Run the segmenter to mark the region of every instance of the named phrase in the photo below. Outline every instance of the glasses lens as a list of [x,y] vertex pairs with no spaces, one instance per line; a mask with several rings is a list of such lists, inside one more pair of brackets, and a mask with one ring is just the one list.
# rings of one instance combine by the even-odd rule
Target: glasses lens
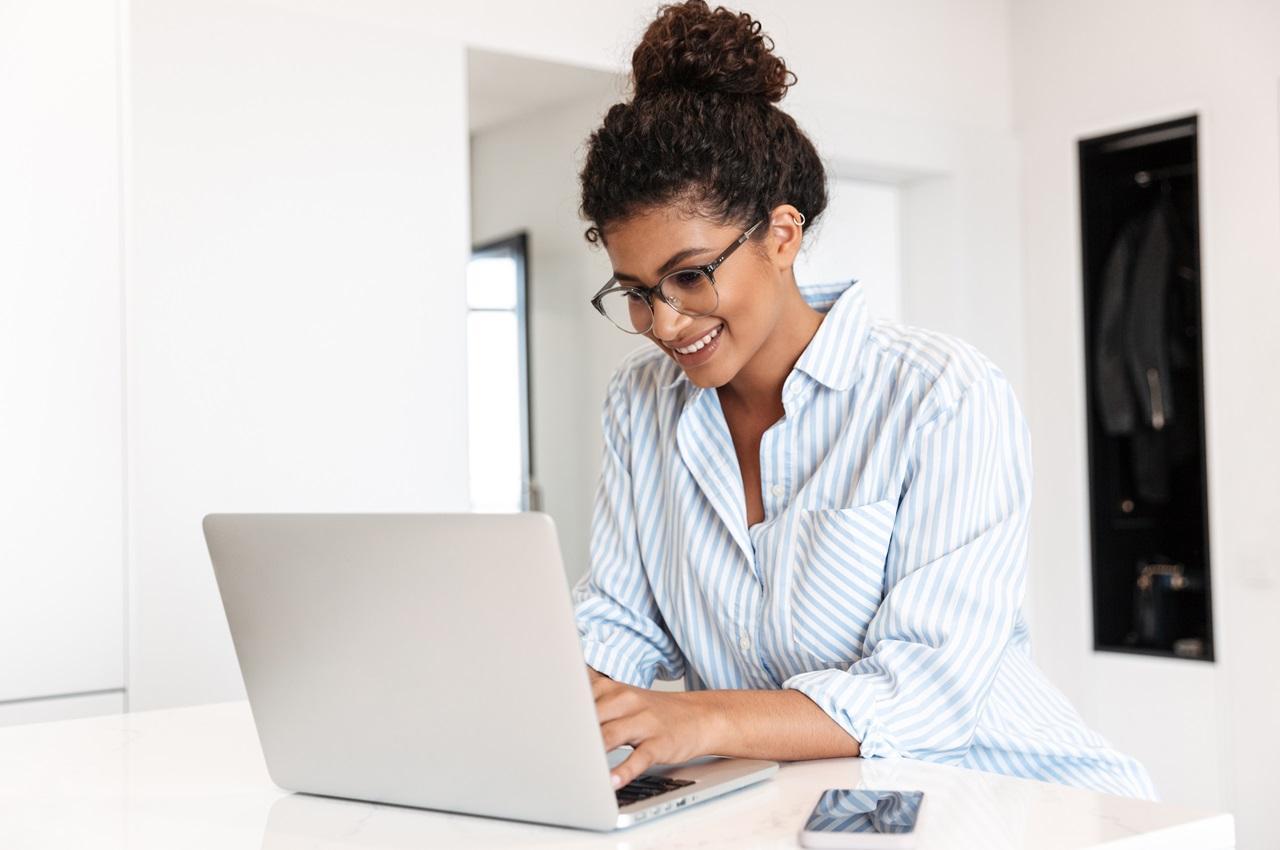
[[704,316],[714,311],[718,305],[718,295],[712,282],[708,276],[699,270],[684,270],[675,272],[663,279],[661,286],[667,301],[681,313],[692,316]]
[[[662,294],[670,305],[683,314],[697,317],[711,314],[718,307],[718,294],[713,283],[707,275],[697,270],[684,270],[675,272],[663,279],[660,285]],[[601,297],[600,304],[606,316],[623,331],[634,334],[645,333],[652,327],[654,319],[653,312],[645,298],[629,290],[616,290],[607,293]]]
[[608,292],[600,298],[600,304],[605,314],[619,329],[632,334],[645,333],[653,324],[653,313],[643,297],[624,290]]

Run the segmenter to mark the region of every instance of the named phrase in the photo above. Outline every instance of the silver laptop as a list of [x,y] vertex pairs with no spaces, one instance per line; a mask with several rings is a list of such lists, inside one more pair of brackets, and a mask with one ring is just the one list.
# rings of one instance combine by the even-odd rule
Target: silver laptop
[[680,765],[656,767],[617,795],[609,782],[609,766],[626,752],[605,753],[573,616],[553,522],[544,513],[517,514],[209,514],[203,521],[204,533],[269,773],[281,788],[315,794],[600,830],[624,827],[721,795],[773,775],[777,762],[709,757]]

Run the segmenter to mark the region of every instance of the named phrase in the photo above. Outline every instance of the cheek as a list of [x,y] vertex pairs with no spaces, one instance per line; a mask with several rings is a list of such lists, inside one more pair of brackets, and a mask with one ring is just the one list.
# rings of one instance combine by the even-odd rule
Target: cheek
[[731,300],[725,298],[722,302],[718,315],[725,323],[730,343],[740,352],[750,352],[758,348],[768,334],[771,325],[770,318],[771,304],[759,300],[751,301],[739,298]]

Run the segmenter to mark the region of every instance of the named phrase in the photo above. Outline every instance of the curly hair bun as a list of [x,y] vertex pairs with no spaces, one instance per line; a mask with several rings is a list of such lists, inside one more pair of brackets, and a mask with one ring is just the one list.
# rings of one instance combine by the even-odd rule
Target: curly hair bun
[[632,59],[635,98],[646,98],[670,89],[758,96],[776,104],[795,81],[795,75],[787,69],[783,60],[772,53],[773,40],[760,32],[761,24],[745,12],[735,13],[719,5],[712,11],[704,0],[687,0],[681,3],[662,6],[634,52]]

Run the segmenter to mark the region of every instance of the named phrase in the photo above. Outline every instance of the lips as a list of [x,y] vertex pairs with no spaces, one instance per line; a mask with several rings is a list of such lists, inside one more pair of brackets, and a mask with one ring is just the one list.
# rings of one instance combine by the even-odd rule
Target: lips
[[667,344],[675,353],[687,356],[694,354],[714,341],[723,329],[723,322],[709,329],[700,336],[680,341],[679,344]]
[[671,355],[681,367],[687,370],[700,367],[706,363],[715,356],[724,337],[723,332],[723,324],[716,326],[700,337],[695,338],[685,345],[678,347],[685,349],[686,353],[673,346],[668,346]]

